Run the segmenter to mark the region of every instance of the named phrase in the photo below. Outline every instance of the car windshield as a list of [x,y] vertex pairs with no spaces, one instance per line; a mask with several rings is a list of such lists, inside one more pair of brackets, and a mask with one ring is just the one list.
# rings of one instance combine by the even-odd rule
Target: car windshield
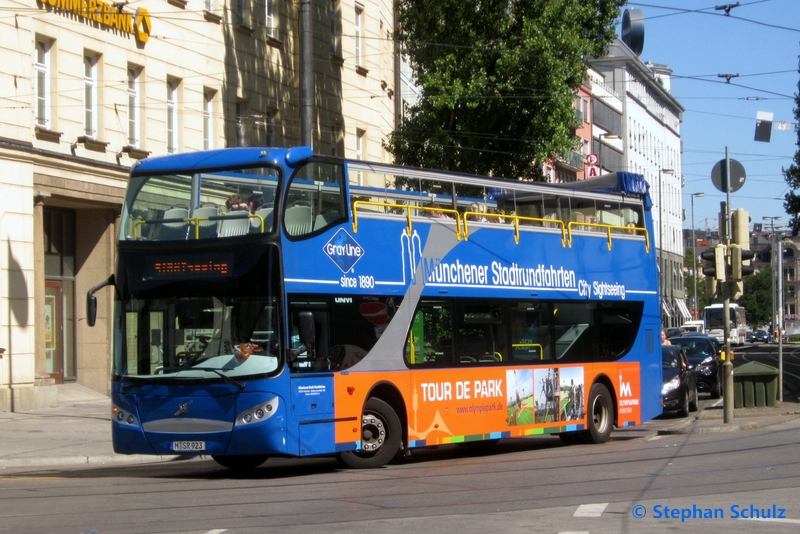
[[672,344],[683,348],[689,361],[693,363],[699,362],[710,356],[714,355],[713,349],[709,341],[701,338],[682,337],[680,338],[671,338],[670,340]]
[[675,369],[679,367],[678,355],[679,355],[678,351],[674,350],[662,350],[662,365],[663,369]]

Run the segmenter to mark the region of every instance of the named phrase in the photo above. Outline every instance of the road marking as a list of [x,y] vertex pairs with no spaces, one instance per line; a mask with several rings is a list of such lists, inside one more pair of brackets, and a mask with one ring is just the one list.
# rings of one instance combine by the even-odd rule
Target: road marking
[[221,534],[227,531],[229,529],[215,529],[207,532],[206,534]]
[[580,505],[572,517],[600,517],[609,503],[597,503],[595,504],[588,504]]

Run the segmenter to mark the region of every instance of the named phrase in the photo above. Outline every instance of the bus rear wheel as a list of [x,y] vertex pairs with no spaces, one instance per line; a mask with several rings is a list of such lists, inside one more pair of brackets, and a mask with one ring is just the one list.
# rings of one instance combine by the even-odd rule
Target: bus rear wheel
[[361,469],[381,467],[390,461],[400,450],[401,440],[401,424],[398,416],[388,403],[376,398],[370,398],[365,403],[362,414],[361,441],[361,450],[341,453],[338,457],[343,464],[351,468]]
[[212,455],[213,460],[222,466],[234,470],[244,470],[253,469],[261,465],[268,459],[268,455],[232,455],[226,456],[216,455]]
[[581,437],[585,443],[599,444],[604,443],[609,439],[612,430],[613,422],[613,415],[612,400],[609,391],[603,384],[595,383],[591,388],[588,402],[589,412],[587,415],[587,423],[588,429],[582,432]]

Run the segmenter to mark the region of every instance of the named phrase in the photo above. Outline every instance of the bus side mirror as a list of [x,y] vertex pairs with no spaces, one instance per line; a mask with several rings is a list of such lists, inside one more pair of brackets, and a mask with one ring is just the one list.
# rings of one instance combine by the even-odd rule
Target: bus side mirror
[[96,297],[92,294],[90,292],[87,296],[87,324],[91,327],[95,326],[96,321],[97,301]]
[[315,345],[315,324],[312,311],[302,311],[298,313],[298,326],[302,339],[307,346],[312,347]]
[[109,285],[113,285],[115,281],[113,273],[110,277],[100,284],[90,289],[87,294],[87,323],[91,328],[96,324],[97,305],[97,300],[94,294],[99,290]]

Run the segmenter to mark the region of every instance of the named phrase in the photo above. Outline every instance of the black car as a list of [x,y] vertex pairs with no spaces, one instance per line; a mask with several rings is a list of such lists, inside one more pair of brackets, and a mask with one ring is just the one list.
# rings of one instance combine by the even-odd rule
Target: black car
[[680,337],[668,338],[671,343],[684,349],[690,366],[695,371],[698,390],[709,393],[712,399],[719,399],[722,395],[723,382],[722,371],[722,361],[716,340],[710,336],[702,334],[689,334]]
[[662,345],[662,371],[663,375],[662,398],[663,412],[677,411],[681,417],[687,417],[690,411],[697,411],[698,407],[697,379],[696,374],[690,367],[685,351],[678,345]]
[[666,328],[666,333],[667,337],[677,337],[683,335],[686,331],[684,328],[680,327],[675,327],[671,328]]
[[753,333],[752,340],[754,342],[764,342],[764,343],[768,342],[769,337],[766,331],[762,330],[757,330]]

